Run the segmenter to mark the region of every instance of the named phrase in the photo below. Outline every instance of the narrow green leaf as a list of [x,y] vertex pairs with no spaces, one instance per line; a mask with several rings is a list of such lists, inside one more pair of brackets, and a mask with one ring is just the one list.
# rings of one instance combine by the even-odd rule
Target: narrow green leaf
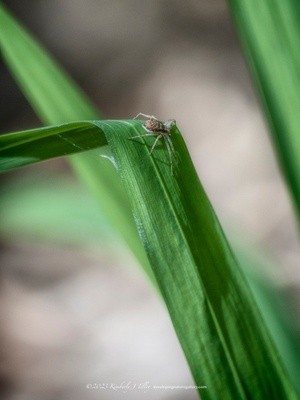
[[294,205],[300,220],[300,115],[299,111],[300,97],[300,58],[299,47],[300,27],[299,23],[300,9],[299,0],[228,0],[238,28],[250,65],[256,81],[270,127],[279,160],[293,199]]
[[284,371],[248,288],[232,254],[218,221],[198,178],[182,138],[177,129],[172,132],[172,140],[178,154],[179,161],[174,176],[170,174],[167,154],[157,153],[150,159],[147,146],[133,146],[129,144],[125,134],[117,134],[109,128],[106,136],[127,191],[131,196],[135,219],[152,267],[170,313],[174,326],[191,368],[195,381],[199,385],[207,385],[207,391],[201,390],[202,399],[267,399],[288,399],[297,398]]
[[285,297],[281,287],[274,282],[274,278],[271,274],[274,269],[274,261],[266,256],[261,254],[258,249],[253,250],[245,247],[245,245],[241,246],[240,241],[236,239],[234,249],[240,266],[246,277],[256,301],[274,342],[280,354],[293,383],[297,389],[299,394],[300,390],[299,372],[300,368],[300,346],[296,326],[292,320],[293,316],[287,311],[291,308],[288,301]]
[[[99,128],[98,133],[106,138],[111,150],[114,160],[130,199],[136,223],[155,276],[170,313],[173,323],[195,379],[197,386],[207,386],[207,390],[201,390],[202,398],[218,399],[221,392],[224,399],[238,398],[243,399],[253,398],[296,399],[295,395],[255,305],[252,296],[227,243],[213,210],[199,181],[179,131],[174,126],[171,137],[178,156],[173,158],[175,175],[171,175],[169,155],[164,147],[159,145],[150,156],[151,138],[132,138],[144,133],[140,121],[94,121],[90,122]],[[75,123],[50,129],[53,136],[61,143],[62,137],[74,129]],[[22,133],[18,133],[17,147],[21,141]],[[24,135],[28,140],[29,133],[24,131]],[[44,135],[45,129],[41,129],[39,134]],[[75,143],[78,136],[74,135]],[[57,129],[62,129],[58,135]],[[8,141],[9,134],[4,140]]]
[[62,126],[58,126],[46,128],[41,128],[9,134],[4,134],[0,136],[0,173],[11,169],[60,156],[76,153],[107,145],[104,136],[99,134],[99,128],[88,122],[72,123]]
[[55,62],[30,36],[8,13],[3,5],[0,2],[0,37],[1,53],[19,84],[22,88],[24,94],[32,105],[39,117],[46,123],[58,124],[81,119],[93,119],[100,116],[99,114],[81,90]]

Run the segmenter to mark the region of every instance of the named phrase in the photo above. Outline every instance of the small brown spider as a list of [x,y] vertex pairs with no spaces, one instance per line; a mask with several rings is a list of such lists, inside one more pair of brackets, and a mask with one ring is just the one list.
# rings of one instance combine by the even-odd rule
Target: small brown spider
[[154,116],[147,115],[142,113],[139,113],[132,119],[136,119],[140,116],[147,119],[143,122],[143,127],[147,133],[143,135],[134,136],[129,139],[131,139],[148,136],[152,136],[156,137],[156,138],[152,146],[150,152],[150,156],[155,148],[159,140],[163,138],[168,152],[170,161],[171,173],[173,176],[173,166],[172,153],[176,153],[175,152],[172,141],[170,137],[171,133],[171,130],[176,123],[177,122],[173,119],[168,120],[164,122],[159,120]]

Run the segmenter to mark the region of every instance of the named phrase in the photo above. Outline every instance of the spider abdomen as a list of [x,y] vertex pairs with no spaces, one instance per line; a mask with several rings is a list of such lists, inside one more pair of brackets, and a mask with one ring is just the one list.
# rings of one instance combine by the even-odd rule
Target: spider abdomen
[[169,131],[169,130],[164,124],[164,123],[154,118],[149,118],[149,119],[145,121],[143,125],[146,130],[153,132],[162,132],[168,133]]

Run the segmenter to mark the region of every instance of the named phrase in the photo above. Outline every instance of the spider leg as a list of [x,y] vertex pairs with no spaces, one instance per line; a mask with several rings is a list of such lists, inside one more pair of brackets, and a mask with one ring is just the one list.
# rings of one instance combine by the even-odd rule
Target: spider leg
[[132,137],[128,138],[131,139],[138,138],[148,136],[157,136],[157,134],[155,133],[146,133],[148,134],[139,135]]
[[169,145],[169,146],[173,153],[175,153],[175,151],[171,138],[167,135],[165,135],[165,139],[166,141]]
[[178,157],[179,157],[178,153],[174,148],[173,143],[170,137],[171,136],[166,136],[166,140],[167,140],[169,144],[173,154],[173,161],[174,159],[176,163],[178,161]]
[[136,119],[141,116],[142,117],[146,118],[147,119],[152,119],[150,118],[158,119],[154,116],[151,116],[143,113],[139,113],[132,119]]
[[174,153],[174,148],[171,140],[168,136],[164,136],[164,138],[166,146],[169,156],[171,171],[171,175],[173,175],[173,166],[172,153]]
[[151,155],[159,139],[162,138],[163,135],[159,134],[161,135],[158,135],[155,141],[154,142],[154,143],[151,148],[150,153]]

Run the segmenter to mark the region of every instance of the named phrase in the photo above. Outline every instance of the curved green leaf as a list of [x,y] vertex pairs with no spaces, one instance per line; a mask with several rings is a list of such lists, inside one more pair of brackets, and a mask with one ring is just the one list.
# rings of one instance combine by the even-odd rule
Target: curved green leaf
[[[106,135],[126,188],[132,199],[133,211],[137,225],[157,281],[165,300],[182,346],[188,359],[196,384],[208,385],[208,390],[200,393],[203,398],[212,399],[234,399],[296,398],[275,351],[243,277],[238,267],[207,197],[200,183],[182,138],[178,131],[173,132],[173,141],[180,159],[174,178],[166,169],[166,165],[155,157],[148,159],[144,148],[133,146],[128,147],[125,135],[119,136],[110,130]],[[144,158],[143,171],[136,167],[142,164]]]
[[[176,127],[172,128],[172,139],[177,154],[173,176],[171,173],[168,153],[163,146],[156,148],[153,154],[150,154],[151,138],[131,139],[144,133],[140,121],[92,121],[68,124],[58,127],[46,128],[17,134],[16,148],[22,146],[31,135],[37,146],[32,146],[32,150],[39,154],[38,136],[49,138],[59,144],[66,135],[74,144],[74,149],[79,149],[77,138],[83,135],[77,129],[88,124],[92,125],[91,130],[98,129],[98,137],[103,136],[102,143],[108,142],[114,161],[131,201],[131,205],[140,237],[146,250],[153,271],[170,313],[176,331],[198,386],[206,385],[209,389],[203,393],[203,398],[216,399],[221,392],[224,399],[240,398],[247,399],[250,393],[255,393],[255,399],[264,399],[267,395],[273,398],[296,398],[290,385],[242,275],[229,248],[218,221],[197,176],[182,138]],[[3,135],[2,143],[9,143],[8,147],[2,147],[0,157],[13,150],[12,135]]]

